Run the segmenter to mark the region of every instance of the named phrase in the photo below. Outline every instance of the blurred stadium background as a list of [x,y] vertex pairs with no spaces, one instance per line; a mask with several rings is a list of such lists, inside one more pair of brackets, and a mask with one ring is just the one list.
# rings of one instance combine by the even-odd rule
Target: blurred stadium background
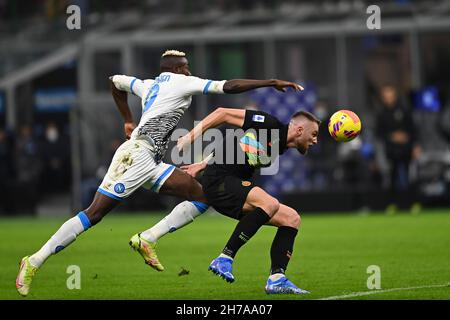
[[[386,210],[393,213],[396,207],[416,212],[423,207],[447,207],[450,201],[450,0],[395,0],[379,2],[363,0],[319,1],[231,0],[166,1],[158,0],[127,1],[105,0],[32,0],[26,1],[0,0],[0,213],[10,216],[22,214],[66,216],[88,206],[110,162],[113,152],[124,139],[122,121],[109,92],[108,75],[125,74],[151,79],[158,75],[160,54],[169,48],[186,51],[194,75],[211,79],[254,78],[279,78],[305,84],[306,90],[301,94],[281,94],[264,89],[244,95],[194,97],[192,104],[179,126],[191,129],[194,123],[218,106],[249,107],[268,111],[285,120],[300,107],[313,112],[326,122],[334,111],[345,108],[355,111],[363,121],[362,136],[351,143],[338,144],[331,139],[324,124],[319,137],[319,144],[305,158],[289,153],[283,156],[280,175],[260,178],[267,190],[301,212],[326,211]],[[118,210],[165,211],[172,207],[176,200],[140,190]],[[81,7],[81,30],[68,30],[66,8],[72,3]],[[372,3],[381,7],[381,30],[369,30],[365,24],[369,16],[365,11]],[[399,96],[394,105],[402,106],[406,113],[388,112],[386,86]],[[407,143],[394,147],[387,141],[396,130],[402,131]],[[129,97],[136,121],[140,115],[138,98]]]

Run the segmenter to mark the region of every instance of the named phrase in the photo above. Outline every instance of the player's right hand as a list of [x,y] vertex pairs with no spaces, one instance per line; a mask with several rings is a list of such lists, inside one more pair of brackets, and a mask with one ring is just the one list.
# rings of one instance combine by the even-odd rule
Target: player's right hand
[[129,140],[134,129],[135,129],[136,125],[134,122],[125,122],[124,127],[125,135],[127,140]]
[[179,152],[183,151],[183,152],[188,150],[191,143],[190,133],[186,135],[181,137],[177,140],[177,148]]
[[275,79],[275,85],[274,83],[273,87],[280,91],[285,92],[286,92],[289,87],[295,90],[296,91],[303,91],[304,89],[303,87],[295,83],[287,81]]

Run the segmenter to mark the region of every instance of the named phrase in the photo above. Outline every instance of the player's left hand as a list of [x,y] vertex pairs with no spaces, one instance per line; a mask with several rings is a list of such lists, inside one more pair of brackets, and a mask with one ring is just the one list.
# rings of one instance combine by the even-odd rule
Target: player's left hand
[[136,125],[134,122],[126,122],[124,125],[124,129],[127,141],[128,140],[129,140],[134,129],[135,129]]
[[182,170],[193,177],[196,178],[199,173],[204,170],[206,166],[204,163],[200,162],[201,163],[196,163],[188,165],[181,166],[180,169]]
[[304,89],[303,87],[295,83],[282,80],[275,79],[275,85],[274,83],[273,87],[280,91],[285,92],[287,91],[287,88],[291,88],[298,92],[299,91],[303,91]]

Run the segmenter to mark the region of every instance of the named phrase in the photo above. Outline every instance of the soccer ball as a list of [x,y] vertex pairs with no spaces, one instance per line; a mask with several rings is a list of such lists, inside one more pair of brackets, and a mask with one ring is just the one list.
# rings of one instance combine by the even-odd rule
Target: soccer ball
[[333,139],[339,142],[347,142],[352,140],[360,134],[361,130],[361,122],[358,116],[353,112],[349,110],[339,110],[332,115],[328,123],[328,128],[329,132]]

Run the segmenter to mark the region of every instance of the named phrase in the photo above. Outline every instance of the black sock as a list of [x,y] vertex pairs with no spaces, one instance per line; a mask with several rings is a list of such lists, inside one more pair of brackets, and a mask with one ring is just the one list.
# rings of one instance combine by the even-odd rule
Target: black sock
[[253,212],[247,214],[240,220],[222,252],[223,253],[234,258],[234,257],[241,246],[245,244],[258,230],[262,225],[269,221],[271,217],[263,210],[260,208],[256,208]]
[[293,249],[295,238],[298,232],[296,228],[285,226],[279,227],[277,232],[272,243],[271,250],[271,274],[280,273],[285,273],[288,264],[293,251]]

